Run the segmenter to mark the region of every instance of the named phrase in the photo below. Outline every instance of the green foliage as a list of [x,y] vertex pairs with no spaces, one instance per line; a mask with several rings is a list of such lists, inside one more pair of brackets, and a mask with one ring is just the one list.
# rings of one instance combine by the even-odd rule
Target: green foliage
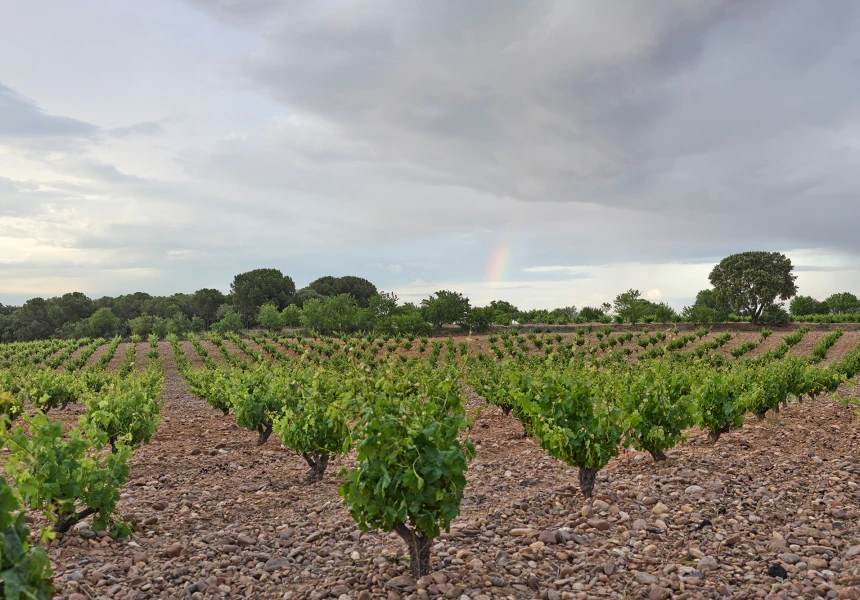
[[806,326],[801,326],[792,333],[784,337],[785,344],[791,347],[799,343],[808,332],[809,332],[810,328]]
[[355,468],[344,474],[344,483],[339,492],[355,521],[364,532],[372,528],[397,532],[409,546],[413,575],[420,577],[428,573],[430,543],[459,513],[466,481],[465,474],[469,460],[475,453],[470,441],[460,442],[460,435],[467,422],[455,378],[429,370],[414,374],[389,372],[363,383],[360,417],[357,426],[357,456]]
[[627,429],[626,444],[649,452],[655,460],[665,460],[664,450],[670,449],[683,440],[683,431],[694,423],[695,417],[694,409],[695,405],[692,395],[691,382],[685,371],[674,369],[661,362],[649,362],[637,369],[620,373],[613,379],[619,404],[624,408]]
[[29,537],[30,533],[25,520],[25,513],[19,510],[19,503],[13,490],[4,479],[0,479],[0,597],[10,600],[49,600],[53,595],[54,589],[51,583],[52,572],[49,558],[42,548],[30,546]]
[[745,354],[756,348],[758,344],[753,341],[746,341],[731,350],[730,353],[734,358],[739,358]]
[[790,313],[794,316],[803,316],[823,314],[827,314],[831,311],[826,301],[819,301],[809,296],[796,296],[791,300],[790,307]]
[[310,283],[307,288],[315,291],[324,297],[335,296],[345,294],[351,296],[356,305],[362,308],[368,308],[370,298],[378,294],[376,286],[369,281],[360,277],[352,276],[336,277],[326,276],[318,279]]
[[289,401],[282,415],[275,420],[274,429],[285,446],[301,454],[310,467],[308,478],[312,483],[321,480],[331,457],[340,455],[349,451],[352,441],[347,419],[346,404],[350,397],[348,386],[344,386],[341,377],[319,371],[309,380],[296,379],[288,385]]
[[233,310],[228,310],[221,319],[212,325],[211,330],[222,335],[228,332],[234,332],[241,331],[244,327],[241,315],[237,312]]
[[694,389],[694,394],[698,408],[699,424],[702,428],[708,431],[711,439],[716,442],[721,435],[739,427],[743,424],[746,408],[742,397],[744,390],[744,378],[734,370],[708,369],[702,369],[696,376],[697,384]]
[[301,325],[301,309],[297,306],[292,304],[285,307],[281,312],[281,323],[283,327],[297,327]]
[[28,427],[19,426],[10,431],[5,440],[10,453],[6,465],[6,471],[16,482],[20,496],[30,508],[43,511],[52,522],[56,522],[57,531],[64,532],[81,519],[92,514],[96,515],[93,524],[94,529],[103,530],[108,527],[120,495],[119,489],[126,481],[129,475],[128,459],[132,449],[119,443],[114,453],[103,454],[102,450],[107,441],[105,434],[92,427],[85,430],[73,427],[64,438],[62,422],[56,421],[50,422],[43,413],[38,412],[31,417],[25,414],[21,417]]
[[761,325],[780,326],[784,326],[790,324],[790,316],[782,305],[773,304],[764,308],[758,321]]
[[798,290],[795,283],[796,277],[792,272],[793,268],[791,260],[781,253],[756,251],[732,255],[722,260],[711,272],[709,278],[718,301],[728,304],[739,314],[750,316],[753,323],[757,323],[764,309],[772,304],[778,299],[784,301],[794,296]]
[[294,281],[288,276],[284,276],[278,269],[257,269],[248,272],[236,275],[231,285],[231,292],[236,310],[247,319],[254,316],[262,305],[270,302],[276,305],[279,310],[287,306],[296,291]]
[[312,299],[305,302],[302,310],[301,319],[302,326],[310,330],[323,333],[341,332],[355,332],[367,327],[369,315],[368,311],[359,307],[352,296],[348,294],[341,294],[320,300]]
[[623,318],[625,322],[634,324],[641,320],[645,314],[646,310],[640,291],[631,288],[627,291],[616,296],[614,303],[614,309],[617,314]]
[[531,426],[542,447],[552,456],[568,464],[579,468],[580,489],[586,497],[592,497],[595,474],[618,454],[618,447],[624,434],[623,411],[615,404],[611,393],[612,387],[611,376],[599,372],[571,369],[560,371],[549,369],[529,381],[529,385],[520,387],[518,404],[531,421]]
[[236,422],[238,426],[258,432],[258,445],[264,444],[271,434],[274,421],[283,412],[285,390],[283,384],[267,365],[261,365],[246,373],[235,369],[229,374],[230,394],[233,411],[236,415]]
[[826,335],[813,349],[810,360],[813,362],[819,362],[825,359],[828,351],[844,333],[841,329],[837,329]]
[[272,331],[278,331],[282,329],[284,325],[283,316],[277,306],[271,303],[268,303],[261,306],[256,318],[257,323],[263,328]]
[[833,294],[826,299],[825,303],[831,314],[848,314],[860,312],[860,301],[855,294],[847,292]]
[[149,441],[160,423],[162,403],[158,400],[163,383],[163,379],[160,368],[148,371],[141,377],[135,377],[118,380],[104,388],[98,393],[90,395],[86,400],[86,413],[79,422],[85,429],[91,424],[105,433],[110,444],[116,449],[118,441],[128,447],[135,448]]
[[94,337],[106,337],[115,335],[119,331],[121,324],[120,319],[112,312],[110,308],[100,308],[91,315],[88,320],[88,326],[89,334]]
[[436,328],[440,328],[444,324],[463,322],[470,310],[470,306],[469,299],[460,293],[448,290],[441,290],[422,301],[421,305],[424,318]]

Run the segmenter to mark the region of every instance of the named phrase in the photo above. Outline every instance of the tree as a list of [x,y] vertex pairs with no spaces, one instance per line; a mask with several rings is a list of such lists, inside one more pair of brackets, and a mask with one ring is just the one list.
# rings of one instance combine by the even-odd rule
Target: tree
[[29,300],[19,309],[14,313],[15,325],[14,325],[16,341],[29,341],[47,338],[53,333],[54,327],[49,315],[49,302],[42,298],[37,297]]
[[432,295],[427,299],[423,300],[421,304],[424,315],[427,321],[431,323],[435,328],[441,328],[442,324],[459,322],[464,320],[470,309],[470,303],[468,298],[461,294],[453,291],[445,290],[440,290],[436,295]]
[[282,326],[287,327],[297,327],[301,325],[301,310],[298,306],[290,305],[285,307],[281,313],[281,318]]
[[321,301],[325,299],[325,296],[314,290],[309,288],[302,288],[296,292],[290,302],[302,309],[306,301],[315,299]]
[[89,318],[95,310],[92,300],[81,292],[71,292],[57,298],[52,298],[49,302],[48,314],[55,328],[59,329],[67,323]]
[[510,325],[512,321],[517,320],[520,314],[519,309],[511,303],[506,301],[495,300],[490,302],[489,307],[493,313],[492,321],[494,324],[505,325]]
[[626,292],[620,294],[615,298],[614,307],[615,312],[626,321],[632,324],[636,324],[645,314],[645,305],[640,297],[641,295],[640,291],[631,288]]
[[121,325],[120,319],[112,312],[110,308],[101,308],[92,314],[88,320],[88,326],[91,337],[108,337],[118,332]]
[[192,312],[202,318],[207,328],[215,321],[217,312],[220,306],[226,303],[225,295],[220,290],[209,288],[203,288],[193,293],[190,301]]
[[369,298],[368,307],[373,318],[375,319],[392,316],[397,310],[399,297],[394,293],[389,293],[382,291]]
[[789,306],[791,314],[795,316],[805,316],[830,313],[827,301],[819,301],[809,296],[796,296],[791,302]]
[[325,276],[314,281],[308,285],[306,289],[311,289],[326,297],[342,294],[348,294],[352,296],[359,307],[367,308],[369,299],[377,294],[377,287],[369,281],[360,277],[352,276],[337,277]]
[[578,316],[580,321],[587,322],[597,322],[605,315],[606,311],[604,308],[600,308],[585,306],[579,312]]
[[831,314],[846,314],[860,312],[860,301],[854,294],[847,292],[832,294],[825,302]]
[[243,328],[243,324],[241,316],[239,313],[233,310],[227,310],[221,319],[212,325],[211,329],[217,333],[222,334],[229,332],[234,332],[239,331]]
[[257,316],[257,323],[262,327],[273,331],[277,331],[283,328],[284,324],[282,315],[277,306],[271,303],[267,303],[262,306]]
[[752,251],[731,255],[716,265],[710,274],[709,279],[714,289],[716,301],[728,304],[739,314],[750,316],[752,324],[757,323],[762,311],[777,300],[786,301],[795,295],[797,291],[791,260],[783,254],[776,252]]
[[295,284],[289,276],[284,276],[278,269],[258,269],[236,275],[231,285],[231,291],[234,297],[233,301],[237,310],[245,319],[249,319],[256,314],[260,306],[268,302],[274,303],[279,310],[285,307],[295,293]]

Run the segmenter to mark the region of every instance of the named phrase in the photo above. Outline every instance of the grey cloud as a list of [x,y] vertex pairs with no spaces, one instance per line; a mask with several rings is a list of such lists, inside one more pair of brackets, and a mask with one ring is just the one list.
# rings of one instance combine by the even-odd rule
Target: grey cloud
[[[860,254],[860,241],[850,224],[860,218],[856,146],[839,132],[860,116],[860,78],[853,77],[860,52],[860,6],[848,0],[829,2],[826,9],[798,0],[783,3],[679,2],[406,2],[393,0],[333,6],[325,3],[293,2],[275,8],[268,2],[244,9],[266,17],[256,30],[266,43],[240,62],[249,90],[261,91],[291,111],[315,117],[336,127],[343,139],[368,150],[360,159],[377,174],[432,185],[464,186],[478,193],[530,202],[586,203],[653,214],[659,238],[634,247],[617,238],[619,252],[663,257],[703,256],[747,246],[828,247]],[[249,28],[247,14],[235,16],[235,3],[198,1],[222,21]],[[677,230],[694,227],[693,235]],[[834,223],[832,210],[843,216]]]
[[105,133],[110,136],[118,138],[123,138],[135,136],[151,136],[158,135],[164,132],[164,127],[162,123],[155,121],[147,121],[123,127],[117,127],[107,130]]
[[45,114],[37,105],[14,90],[0,83],[0,136],[7,139],[12,138],[22,139],[67,137],[76,138],[86,138],[94,135],[98,132],[98,128],[91,124],[68,117]]

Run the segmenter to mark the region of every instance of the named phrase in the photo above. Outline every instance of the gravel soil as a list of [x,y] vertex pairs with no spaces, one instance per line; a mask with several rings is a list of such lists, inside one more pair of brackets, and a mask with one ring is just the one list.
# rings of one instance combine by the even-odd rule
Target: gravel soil
[[[151,444],[136,451],[117,512],[136,526],[131,537],[114,541],[82,524],[49,545],[59,597],[73,600],[167,598],[407,599],[592,598],[860,598],[860,444],[855,413],[834,398],[796,403],[763,420],[749,419],[743,428],[711,444],[701,432],[691,430],[687,443],[669,452],[667,461],[655,464],[647,453],[624,452],[599,474],[594,499],[586,500],[577,489],[577,470],[548,457],[533,440],[523,438],[521,423],[471,396],[468,406],[478,414],[470,435],[477,448],[459,518],[432,546],[432,576],[416,581],[409,576],[404,544],[393,534],[359,531],[337,495],[339,469],[352,463],[352,456],[333,461],[320,484],[307,485],[305,461],[282,447],[274,435],[265,446],[255,446],[256,434],[236,427],[232,416],[226,417],[189,393],[174,364],[168,343],[159,344],[165,367],[164,418]],[[856,397],[859,388],[844,388],[839,394]],[[143,366],[148,344],[137,348]],[[197,364],[190,344],[182,344],[188,356]],[[70,409],[62,418],[73,421],[78,411]]]

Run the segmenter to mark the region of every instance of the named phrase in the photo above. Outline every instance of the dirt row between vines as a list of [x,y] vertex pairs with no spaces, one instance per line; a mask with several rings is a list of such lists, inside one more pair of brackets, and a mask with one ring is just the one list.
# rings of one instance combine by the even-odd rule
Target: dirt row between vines
[[[599,475],[594,501],[586,501],[577,490],[577,471],[548,457],[533,440],[523,439],[520,423],[472,397],[469,408],[481,410],[470,435],[477,448],[459,518],[432,548],[433,576],[417,582],[409,578],[403,543],[394,534],[360,532],[337,496],[339,468],[352,464],[353,456],[334,460],[321,484],[305,484],[305,462],[273,439],[257,448],[255,436],[190,394],[176,370],[167,342],[159,346],[165,364],[164,418],[151,444],[136,451],[117,511],[137,525],[131,538],[115,541],[83,526],[53,542],[49,550],[56,572],[55,581],[61,598],[280,598],[295,599],[445,598],[482,600],[506,598],[701,598],[860,597],[860,547],[860,442],[855,414],[833,398],[794,404],[761,422],[751,418],[743,428],[711,445],[700,432],[692,431],[688,442],[672,451],[664,464],[655,464],[646,453],[624,452]],[[138,344],[138,366],[145,364],[147,343]],[[182,344],[189,359],[199,364],[189,344]],[[75,406],[62,418],[73,421],[79,411]],[[857,396],[857,387],[840,392]]]

